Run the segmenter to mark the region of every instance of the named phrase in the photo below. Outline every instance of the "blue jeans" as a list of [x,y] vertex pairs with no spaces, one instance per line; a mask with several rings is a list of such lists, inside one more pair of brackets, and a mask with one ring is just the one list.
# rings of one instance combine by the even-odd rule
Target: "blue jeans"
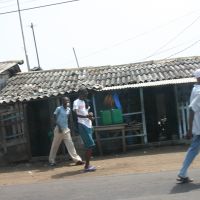
[[200,148],[200,135],[194,135],[192,141],[192,142],[188,150],[184,161],[181,169],[178,175],[182,177],[187,177],[187,171],[190,165],[199,152]]

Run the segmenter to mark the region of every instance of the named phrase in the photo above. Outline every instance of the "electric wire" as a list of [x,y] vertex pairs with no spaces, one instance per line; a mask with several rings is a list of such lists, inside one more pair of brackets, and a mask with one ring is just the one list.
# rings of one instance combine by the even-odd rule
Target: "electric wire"
[[200,39],[198,39],[198,40],[194,42],[190,45],[183,49],[177,52],[172,54],[169,56],[163,59],[166,59],[171,58],[171,57],[183,52],[191,48],[196,45],[196,44],[200,42]]
[[163,45],[156,50],[150,55],[141,59],[142,60],[146,60],[154,56],[158,55],[159,51],[170,44],[172,42],[175,40],[187,30],[193,25],[200,19],[200,16],[196,17],[198,18],[194,18],[196,19],[193,21],[177,34],[168,41]]
[[[21,13],[22,11],[26,11],[36,9],[48,7],[58,5],[69,3],[80,1],[81,0],[71,0],[69,1],[65,1],[57,3],[48,4],[39,6],[32,7],[21,9],[20,8]],[[18,10],[11,10],[13,11],[1,12],[0,15],[2,15],[9,14],[18,12]]]
[[[178,20],[191,15],[192,13],[193,15],[195,11],[190,11],[192,12],[189,12],[182,16],[169,21],[169,22],[166,23],[162,25],[157,26],[151,29],[138,34],[132,37],[117,43],[111,45],[111,46],[103,48],[99,50],[93,52],[80,58],[81,59],[85,59],[96,54],[103,52],[117,46],[121,45],[121,44],[129,41],[134,40],[138,38],[148,34],[158,29],[160,29],[167,26],[172,23],[176,22]],[[184,32],[185,31],[198,20],[199,20],[200,16],[198,16],[192,23],[185,28],[185,30],[181,30]],[[149,57],[145,57],[145,58],[139,60],[143,60],[148,58]],[[163,45],[162,49],[168,45]],[[199,9],[197,11],[196,9],[196,13],[198,11],[199,13]],[[178,37],[178,35],[174,37],[172,38]]]

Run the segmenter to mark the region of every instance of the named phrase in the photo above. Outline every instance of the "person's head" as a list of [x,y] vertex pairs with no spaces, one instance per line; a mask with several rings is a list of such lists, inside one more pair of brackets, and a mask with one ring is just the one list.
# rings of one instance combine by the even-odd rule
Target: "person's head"
[[85,100],[87,98],[88,94],[88,92],[86,88],[82,87],[83,88],[80,88],[78,92],[79,96],[79,99]]
[[70,105],[70,99],[67,97],[62,97],[62,105],[65,107],[69,107]]
[[197,69],[194,73],[195,78],[196,78],[198,83],[200,84],[200,69]]

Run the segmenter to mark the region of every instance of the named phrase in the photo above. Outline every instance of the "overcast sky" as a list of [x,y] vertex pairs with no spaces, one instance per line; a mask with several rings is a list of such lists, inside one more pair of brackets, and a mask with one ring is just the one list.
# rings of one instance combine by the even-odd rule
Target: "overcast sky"
[[[31,10],[21,12],[28,56],[31,69],[37,65],[37,60],[32,32],[30,27],[31,21],[34,25],[35,33],[41,67],[46,70],[51,69],[77,67],[76,61],[73,51],[74,46],[80,67],[125,64],[149,60],[164,59],[173,57],[194,56],[200,56],[200,0],[80,0],[73,2],[54,6]],[[18,12],[9,14],[0,14],[0,61],[15,60],[25,60],[24,50],[20,26]],[[19,0],[21,9],[55,3],[63,2],[66,0]],[[17,10],[17,0],[0,0],[0,13]],[[22,67],[23,71],[27,71],[26,62]]]

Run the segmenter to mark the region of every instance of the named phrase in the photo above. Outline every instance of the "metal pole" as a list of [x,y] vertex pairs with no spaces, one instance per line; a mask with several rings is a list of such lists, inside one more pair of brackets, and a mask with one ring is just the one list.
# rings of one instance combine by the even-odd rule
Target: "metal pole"
[[30,68],[29,61],[26,48],[25,39],[24,35],[23,28],[22,20],[20,11],[19,0],[17,0],[18,11],[20,23],[22,36],[24,48],[25,54],[27,65],[28,71],[30,71]]
[[78,61],[74,47],[73,50],[76,61],[78,67],[79,69],[79,65]]
[[37,56],[38,66],[40,68],[39,56],[37,48],[36,40],[35,36],[33,23],[31,23],[31,26],[33,34],[34,41],[36,53]]

